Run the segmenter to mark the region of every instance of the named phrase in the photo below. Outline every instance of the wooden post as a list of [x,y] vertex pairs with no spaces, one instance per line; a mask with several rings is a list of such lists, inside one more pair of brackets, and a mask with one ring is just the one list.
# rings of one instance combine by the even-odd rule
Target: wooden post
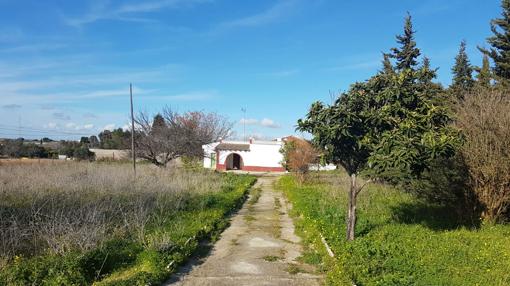
[[136,178],[136,156],[135,152],[134,135],[135,130],[134,126],[134,122],[133,103],[132,89],[132,85],[130,82],[130,95],[131,123],[132,130],[131,131],[131,149],[132,153],[133,167],[134,175]]

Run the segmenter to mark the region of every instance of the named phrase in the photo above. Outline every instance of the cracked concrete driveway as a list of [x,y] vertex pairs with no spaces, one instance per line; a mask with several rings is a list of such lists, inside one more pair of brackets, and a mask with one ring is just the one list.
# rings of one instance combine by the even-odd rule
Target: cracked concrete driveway
[[315,274],[312,266],[303,264],[296,260],[301,254],[300,239],[294,233],[294,225],[288,214],[289,206],[280,192],[274,191],[272,186],[277,177],[271,176],[261,176],[254,188],[261,188],[261,195],[257,202],[252,204],[247,202],[239,212],[231,221],[231,226],[223,232],[220,240],[216,242],[210,255],[203,260],[201,264],[195,263],[182,268],[166,285],[303,285],[322,285],[322,277]]

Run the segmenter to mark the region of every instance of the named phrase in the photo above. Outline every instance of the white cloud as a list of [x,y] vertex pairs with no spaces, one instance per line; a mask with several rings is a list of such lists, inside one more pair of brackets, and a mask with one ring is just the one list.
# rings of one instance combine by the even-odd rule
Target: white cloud
[[250,125],[258,125],[259,123],[260,122],[256,119],[241,119],[239,123],[241,124]]
[[297,74],[301,72],[300,71],[299,69],[290,69],[288,70],[283,70],[262,74],[265,76],[277,78],[280,78],[292,76]]
[[268,128],[278,128],[282,127],[273,120],[268,118],[263,118],[262,120],[252,119],[241,119],[239,122],[239,124],[243,125],[256,126],[260,126]]
[[193,92],[185,93],[174,95],[166,96],[165,98],[172,100],[186,101],[190,101],[205,100],[211,99],[217,96],[217,92],[215,91],[195,91]]
[[216,27],[216,32],[230,29],[246,27],[253,27],[270,24],[271,23],[282,20],[287,14],[294,9],[298,1],[292,0],[281,0],[266,10],[256,14],[241,18],[221,23]]
[[57,124],[53,122],[51,122],[46,124],[45,123],[44,128],[53,129],[57,128]]
[[102,2],[92,6],[90,12],[84,15],[76,17],[69,17],[65,19],[66,24],[76,27],[80,27],[87,24],[93,23],[100,20],[113,20],[124,21],[147,22],[151,22],[155,21],[147,18],[134,17],[133,14],[155,12],[163,9],[178,8],[182,6],[188,6],[212,1],[208,0],[160,0],[158,1],[146,1],[139,3],[134,3],[126,4],[116,7],[109,7],[107,2]]
[[65,125],[66,128],[71,129],[77,127],[77,125],[75,123],[71,122],[67,123]]
[[70,116],[62,112],[54,112],[52,115],[52,116],[54,119],[63,120],[70,120],[71,118]]
[[116,125],[112,123],[110,124],[108,124],[102,128],[102,130],[106,130],[113,131],[114,130]]
[[271,119],[265,118],[261,120],[260,125],[265,127],[272,128],[278,128],[281,126],[277,124]]
[[83,129],[85,129],[89,130],[94,128],[94,125],[92,124],[85,124],[84,126],[83,124]]
[[22,107],[21,105],[17,104],[5,104],[7,105],[3,105],[2,108],[7,109],[18,109]]
[[[209,100],[214,98],[218,96],[218,92],[214,90],[205,90],[203,91],[192,91],[178,94],[170,95],[157,95],[156,96],[155,91],[150,91],[151,95],[149,95],[145,96],[145,98],[165,100],[182,101],[200,101]],[[149,94],[149,91],[144,92]]]

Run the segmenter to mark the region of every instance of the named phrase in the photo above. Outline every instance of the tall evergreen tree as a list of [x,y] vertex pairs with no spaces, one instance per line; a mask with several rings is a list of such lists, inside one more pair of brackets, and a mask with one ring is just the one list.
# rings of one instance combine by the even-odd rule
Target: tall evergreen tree
[[437,69],[432,69],[431,67],[430,60],[428,57],[424,57],[423,60],[422,65],[418,72],[419,74],[418,78],[421,83],[430,84],[434,78],[436,78]]
[[414,39],[414,32],[412,25],[412,19],[409,13],[405,20],[404,33],[396,36],[397,41],[400,45],[400,48],[391,48],[392,53],[391,57],[396,59],[396,69],[401,71],[403,70],[410,69],[414,70],[417,64],[417,58],[421,55],[420,50],[416,47],[416,43]]
[[455,59],[455,65],[452,67],[453,79],[451,87],[452,89],[457,91],[459,94],[464,91],[469,90],[473,87],[474,83],[472,76],[473,68],[470,63],[468,56],[466,52],[466,41],[461,41],[459,52]]
[[483,87],[490,87],[491,84],[492,74],[490,66],[489,57],[486,55],[484,55],[482,65],[482,67],[476,68],[477,73],[478,73],[476,77],[478,85],[479,85]]
[[498,79],[510,80],[510,0],[502,0],[502,18],[496,18],[491,21],[491,30],[494,35],[488,38],[487,41],[492,47],[489,49],[479,48],[481,52],[489,56],[494,61],[494,72]]
[[394,72],[394,68],[390,60],[391,55],[387,53],[383,53],[383,60],[382,62],[383,68],[381,71],[381,73],[386,74],[393,74]]
[[162,115],[158,113],[158,114],[155,115],[153,120],[152,127],[153,129],[157,129],[164,128],[166,125],[165,121]]

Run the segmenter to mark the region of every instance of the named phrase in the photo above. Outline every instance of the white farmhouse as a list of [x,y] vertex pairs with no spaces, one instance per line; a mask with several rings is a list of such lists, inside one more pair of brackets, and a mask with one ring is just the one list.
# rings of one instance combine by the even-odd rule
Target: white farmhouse
[[273,141],[261,141],[250,139],[248,142],[244,141],[224,141],[222,140],[202,146],[204,153],[204,167],[219,170],[238,170],[249,171],[272,172],[284,172],[285,168],[282,166],[283,156],[280,152],[283,142],[280,138]]

